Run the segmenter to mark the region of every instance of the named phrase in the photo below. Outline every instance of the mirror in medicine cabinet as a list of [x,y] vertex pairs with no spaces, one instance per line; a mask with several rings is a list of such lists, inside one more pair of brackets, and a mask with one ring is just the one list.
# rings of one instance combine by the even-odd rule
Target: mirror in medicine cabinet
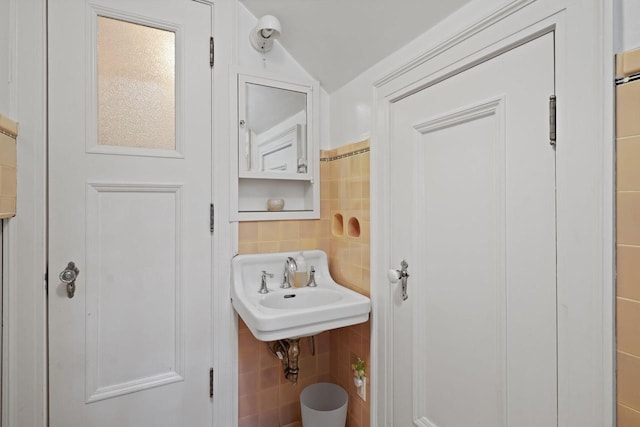
[[257,174],[266,173],[295,174],[306,174],[308,170],[307,147],[307,96],[305,92],[263,85],[249,82],[245,82],[244,88],[245,96],[245,118],[241,118],[239,124],[239,171]]

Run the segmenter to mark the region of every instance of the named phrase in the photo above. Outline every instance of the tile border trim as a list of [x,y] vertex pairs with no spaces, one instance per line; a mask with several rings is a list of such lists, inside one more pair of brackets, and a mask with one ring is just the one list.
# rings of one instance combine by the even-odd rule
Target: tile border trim
[[329,162],[349,157],[370,152],[370,148],[368,147],[363,149],[362,149],[346,153],[345,153],[331,157],[321,157],[320,160],[322,162]]

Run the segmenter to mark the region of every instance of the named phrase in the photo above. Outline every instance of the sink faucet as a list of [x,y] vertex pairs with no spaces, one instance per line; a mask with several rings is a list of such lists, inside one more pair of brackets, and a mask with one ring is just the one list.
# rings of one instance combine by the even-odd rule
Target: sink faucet
[[287,289],[292,287],[293,273],[297,271],[297,264],[294,258],[288,257],[285,261],[284,267],[283,278],[281,288]]

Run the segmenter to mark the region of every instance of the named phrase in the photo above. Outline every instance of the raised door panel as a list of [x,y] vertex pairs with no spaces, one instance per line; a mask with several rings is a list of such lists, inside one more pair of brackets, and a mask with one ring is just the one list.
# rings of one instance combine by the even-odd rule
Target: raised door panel
[[182,320],[184,313],[182,298],[182,248],[183,244],[181,186],[106,184],[88,184],[87,211],[87,309],[86,390],[88,402],[134,392],[182,380],[184,346]]
[[[419,235],[424,237],[417,242],[416,259],[424,260],[422,269],[416,270],[411,282],[428,285],[413,287],[414,299],[420,308],[415,310],[413,331],[414,399],[414,424],[428,426],[462,425],[503,426],[506,418],[505,315],[505,233],[504,222],[505,200],[505,149],[502,98],[464,107],[460,109],[415,125],[416,173],[415,199],[417,204]],[[449,402],[465,402],[464,412]]]

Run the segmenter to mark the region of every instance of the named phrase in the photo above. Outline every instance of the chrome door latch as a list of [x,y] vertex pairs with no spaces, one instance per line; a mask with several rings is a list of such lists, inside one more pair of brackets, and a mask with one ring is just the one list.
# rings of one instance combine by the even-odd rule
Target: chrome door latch
[[396,283],[401,280],[402,293],[401,294],[403,301],[408,299],[407,288],[407,282],[409,275],[407,271],[408,267],[408,264],[404,259],[401,263],[401,270],[392,269],[388,270],[387,274],[388,278],[391,283]]
[[60,273],[59,277],[60,281],[61,281],[67,285],[67,290],[68,298],[73,298],[75,291],[76,286],[75,285],[75,281],[79,273],[79,269],[75,265],[74,261],[70,261],[65,269]]

